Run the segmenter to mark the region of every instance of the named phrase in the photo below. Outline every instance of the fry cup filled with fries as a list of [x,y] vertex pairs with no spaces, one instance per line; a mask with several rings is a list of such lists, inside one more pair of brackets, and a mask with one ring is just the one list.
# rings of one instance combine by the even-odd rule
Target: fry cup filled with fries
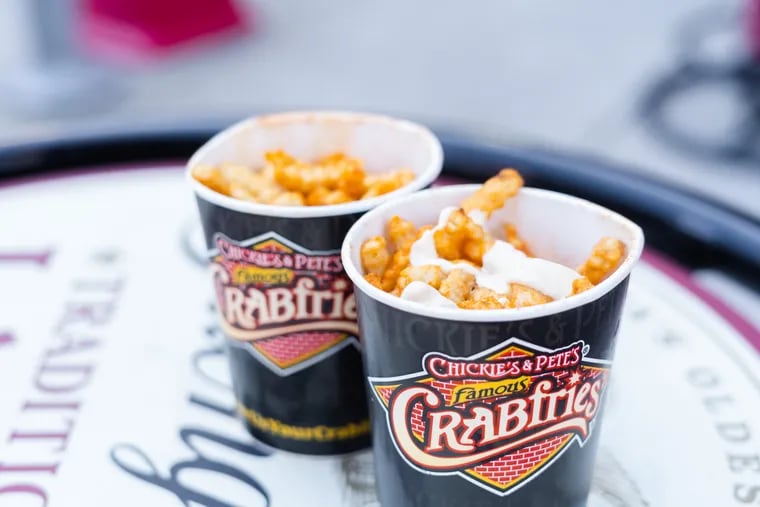
[[370,446],[370,428],[360,354],[355,295],[341,263],[340,248],[347,230],[363,213],[386,201],[428,187],[439,175],[443,159],[440,143],[427,128],[405,121],[380,116],[350,113],[310,112],[281,114],[248,119],[223,131],[198,150],[187,165],[187,178],[195,193],[207,246],[221,330],[226,335],[238,413],[252,436],[277,448],[308,454],[340,454]]
[[481,185],[458,185],[427,190],[381,205],[358,220],[346,236],[342,251],[344,267],[355,286],[370,400],[378,489],[382,504],[403,507],[437,505],[585,506],[619,323],[630,273],[643,250],[643,233],[635,223],[601,206],[565,194],[525,187],[520,173],[506,168]]

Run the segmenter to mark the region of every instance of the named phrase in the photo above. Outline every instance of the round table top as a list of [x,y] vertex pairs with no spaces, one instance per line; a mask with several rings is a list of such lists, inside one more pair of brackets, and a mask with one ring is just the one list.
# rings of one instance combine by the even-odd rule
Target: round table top
[[[49,506],[181,505],[194,499],[210,505],[302,505],[363,506],[376,504],[370,452],[332,458],[305,457],[272,450],[253,442],[236,419],[220,333],[216,329],[211,289],[206,271],[197,259],[204,252],[193,199],[178,165],[140,164],[131,167],[109,168],[0,182],[0,279],[0,386],[0,492],[0,505],[7,498],[21,505],[36,505],[34,497],[46,498]],[[672,258],[650,248],[634,272],[619,339],[590,506],[742,506],[760,499],[757,452],[760,446],[760,332],[732,301],[741,298],[721,295]]]

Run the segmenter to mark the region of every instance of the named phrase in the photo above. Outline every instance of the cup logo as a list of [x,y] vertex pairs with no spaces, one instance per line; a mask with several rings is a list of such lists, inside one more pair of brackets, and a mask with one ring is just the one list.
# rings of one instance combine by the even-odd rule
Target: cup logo
[[410,466],[426,474],[441,475],[458,475],[495,494],[505,496],[513,492],[551,466],[574,441],[583,446],[591,435],[608,379],[610,362],[588,358],[589,346],[581,340],[561,349],[549,350],[512,337],[496,347],[466,358],[452,357],[438,353],[428,353],[423,359],[421,372],[394,378],[369,378],[372,390],[385,411],[390,434],[398,451]]
[[223,330],[233,344],[246,348],[265,365],[280,375],[288,375],[315,363],[349,345],[358,346],[358,326],[356,322],[356,304],[352,286],[344,272],[339,250],[313,251],[296,244],[271,231],[243,242],[234,241],[220,233],[213,237],[217,248],[211,252],[211,266]]

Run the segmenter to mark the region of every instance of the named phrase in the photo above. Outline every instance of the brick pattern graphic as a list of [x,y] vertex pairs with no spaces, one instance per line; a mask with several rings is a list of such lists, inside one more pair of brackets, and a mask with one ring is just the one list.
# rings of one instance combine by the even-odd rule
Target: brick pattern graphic
[[558,435],[527,446],[517,451],[475,467],[470,470],[476,474],[502,489],[506,489],[515,482],[525,477],[535,470],[543,465],[545,461],[570,442],[572,435]]
[[[315,332],[292,333],[249,342],[251,346],[263,355],[266,359],[279,368],[284,369],[294,366],[330,349],[335,347],[345,340],[350,339],[351,335],[341,331],[321,331]],[[263,239],[257,243],[246,247],[258,251],[286,255],[285,261],[291,261],[290,254],[301,253],[307,255],[313,254],[309,250],[296,245],[292,248],[284,244],[274,236]],[[293,275],[304,275],[314,278],[318,288],[328,287],[338,275],[334,273],[302,269],[298,270],[281,267],[276,270],[289,272]],[[232,276],[239,268],[246,268],[258,265],[236,259],[227,259],[220,253],[212,260],[222,266]],[[277,284],[273,285],[266,281],[258,281],[239,287],[245,291],[250,286],[262,291],[274,286],[289,286]],[[283,266],[288,265],[283,261]],[[266,271],[266,267],[260,268]]]
[[[563,434],[550,437],[526,446],[513,452],[466,470],[463,472],[500,490],[504,491],[542,467],[545,463],[572,441],[573,434]],[[441,393],[448,402],[453,389],[462,385],[474,385],[487,381],[481,380],[469,380],[443,381],[427,377],[416,381],[429,384]],[[425,423],[422,403],[412,406],[411,429],[420,442],[424,441]],[[487,358],[491,360],[533,356],[533,352],[513,346]],[[577,371],[582,379],[594,378],[607,374],[607,370],[582,365],[578,367]],[[387,407],[391,395],[398,385],[375,386],[376,391]],[[570,372],[562,371],[549,374],[559,381],[566,381]],[[481,401],[492,405],[501,401],[509,395]],[[454,406],[463,406],[463,402]]]
[[349,337],[347,333],[333,332],[308,332],[306,333],[295,333],[253,342],[252,345],[279,367],[284,368],[294,365],[336,345]]

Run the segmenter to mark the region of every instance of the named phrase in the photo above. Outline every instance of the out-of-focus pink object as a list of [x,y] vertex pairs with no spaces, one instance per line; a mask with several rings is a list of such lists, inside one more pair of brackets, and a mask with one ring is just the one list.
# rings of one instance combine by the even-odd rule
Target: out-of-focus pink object
[[745,19],[748,32],[749,40],[753,54],[756,60],[760,62],[760,0],[748,0],[747,11]]
[[78,9],[79,33],[83,36],[84,51],[112,60],[116,59],[129,62],[141,61],[163,56],[172,50],[201,40],[242,34],[250,29],[251,19],[243,16],[233,0],[79,0]]

